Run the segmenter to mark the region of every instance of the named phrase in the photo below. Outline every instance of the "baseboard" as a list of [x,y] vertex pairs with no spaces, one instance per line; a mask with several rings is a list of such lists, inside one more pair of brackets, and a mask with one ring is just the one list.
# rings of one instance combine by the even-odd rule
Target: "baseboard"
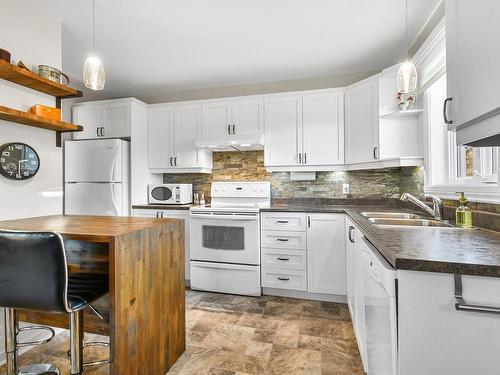
[[318,293],[312,293],[301,291],[297,291],[281,289],[273,288],[262,288],[263,295],[267,295],[284,297],[295,298],[310,300],[322,301],[340,303],[347,303],[347,299],[345,295],[334,295]]

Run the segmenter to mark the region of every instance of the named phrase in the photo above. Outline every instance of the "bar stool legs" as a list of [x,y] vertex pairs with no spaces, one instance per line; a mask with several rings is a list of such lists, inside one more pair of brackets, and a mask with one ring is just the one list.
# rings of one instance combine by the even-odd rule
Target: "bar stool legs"
[[83,310],[79,310],[70,314],[70,359],[71,375],[78,375],[82,373],[84,368],[83,363],[83,339],[84,335],[83,324]]
[[8,308],[4,308],[5,320],[5,342],[6,362],[6,366],[7,370],[6,375],[17,375],[17,337],[18,325],[17,314],[15,310]]
[[[24,329],[20,329],[16,310],[9,308],[4,308],[5,318],[5,341],[6,363],[6,375],[37,375],[41,374],[48,375],[59,375],[60,373],[56,366],[49,364],[35,364],[18,369],[17,360],[18,348],[22,346],[40,345],[50,341],[54,336],[55,332],[51,328],[38,326],[25,327]],[[51,332],[51,337],[47,339],[43,340],[20,343],[16,340],[19,332],[37,329],[44,329]]]
[[[111,363],[109,359],[85,363],[83,360],[83,348],[94,346],[109,347],[109,343],[103,342],[90,342],[84,343],[84,333],[83,310],[78,310],[70,314],[70,348],[68,355],[70,359],[71,375],[78,375],[82,374],[85,368],[98,365]],[[89,305],[96,315],[103,319],[102,315],[93,307]]]

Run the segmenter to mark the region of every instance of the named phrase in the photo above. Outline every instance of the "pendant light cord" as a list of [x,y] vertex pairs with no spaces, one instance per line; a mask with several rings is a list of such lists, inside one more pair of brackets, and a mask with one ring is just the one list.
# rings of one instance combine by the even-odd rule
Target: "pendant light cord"
[[408,0],[405,0],[405,44],[404,42],[405,50],[405,60],[408,60]]
[[93,54],[95,55],[96,38],[95,27],[95,0],[92,0],[92,24],[93,42]]

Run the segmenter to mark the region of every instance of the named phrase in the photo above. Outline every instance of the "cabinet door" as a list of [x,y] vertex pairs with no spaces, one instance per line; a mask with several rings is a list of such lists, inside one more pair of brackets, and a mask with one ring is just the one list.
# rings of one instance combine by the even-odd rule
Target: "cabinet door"
[[131,133],[131,103],[116,103],[114,104],[102,104],[102,123],[103,127],[102,134],[103,138],[123,138],[130,137]]
[[199,167],[199,155],[200,149],[195,144],[200,130],[201,114],[201,107],[196,105],[176,108],[174,112],[175,114],[175,157],[177,158],[175,161],[176,167]]
[[300,96],[290,96],[286,97],[278,97],[265,100],[265,127],[264,131],[265,137],[265,166],[285,166],[302,165],[299,161],[299,155],[302,151],[300,146],[302,143],[302,100]]
[[379,152],[378,147],[378,76],[347,88],[345,100],[345,143],[346,161],[348,164],[369,162],[377,160]]
[[307,95],[303,96],[303,162],[307,165],[322,165],[343,164],[344,160],[344,110],[343,93],[341,90],[330,93]]
[[75,124],[83,126],[83,131],[73,133],[73,139],[77,140],[84,139],[93,139],[101,137],[97,133],[98,127],[102,126],[101,114],[100,105],[82,105],[73,107],[72,114],[73,118],[72,120]]
[[345,265],[344,214],[308,214],[307,243],[308,292],[312,292],[341,295],[345,295]]
[[[253,135],[261,133],[263,128],[263,101],[259,99],[257,100],[246,100],[233,102],[231,106],[232,120],[232,124],[234,127],[234,135]],[[233,131],[232,127],[230,131]]]
[[356,311],[355,297],[356,289],[354,288],[355,274],[354,260],[355,260],[356,243],[358,234],[357,233],[357,229],[349,218],[346,218],[346,224],[345,226],[346,230],[345,234],[346,252],[346,290],[348,305],[353,323],[354,325],[355,309]]
[[500,12],[500,2],[489,0],[472,1],[468,0],[446,0],[446,54],[448,97],[452,97],[453,101],[448,105],[448,118],[453,121],[453,127],[461,125],[487,113],[496,110],[500,107],[500,77],[497,73],[500,59],[500,24],[497,19]]
[[201,135],[204,139],[215,138],[219,141],[231,136],[230,131],[232,134],[231,121],[231,108],[229,102],[217,102],[213,103],[202,104],[202,126]]
[[174,146],[174,134],[173,130],[174,122],[173,109],[170,107],[153,107],[148,110],[148,165],[150,169],[161,168],[173,168]]

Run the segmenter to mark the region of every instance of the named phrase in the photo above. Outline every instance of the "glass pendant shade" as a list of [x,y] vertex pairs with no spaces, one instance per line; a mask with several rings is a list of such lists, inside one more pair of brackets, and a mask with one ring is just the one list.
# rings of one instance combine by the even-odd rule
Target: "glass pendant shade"
[[405,61],[400,67],[398,72],[397,79],[398,92],[403,93],[411,93],[415,91],[417,86],[417,71],[415,65],[409,61]]
[[84,63],[83,74],[84,83],[87,88],[94,90],[103,90],[105,83],[105,73],[103,65],[101,61],[98,57],[94,56],[89,56]]

